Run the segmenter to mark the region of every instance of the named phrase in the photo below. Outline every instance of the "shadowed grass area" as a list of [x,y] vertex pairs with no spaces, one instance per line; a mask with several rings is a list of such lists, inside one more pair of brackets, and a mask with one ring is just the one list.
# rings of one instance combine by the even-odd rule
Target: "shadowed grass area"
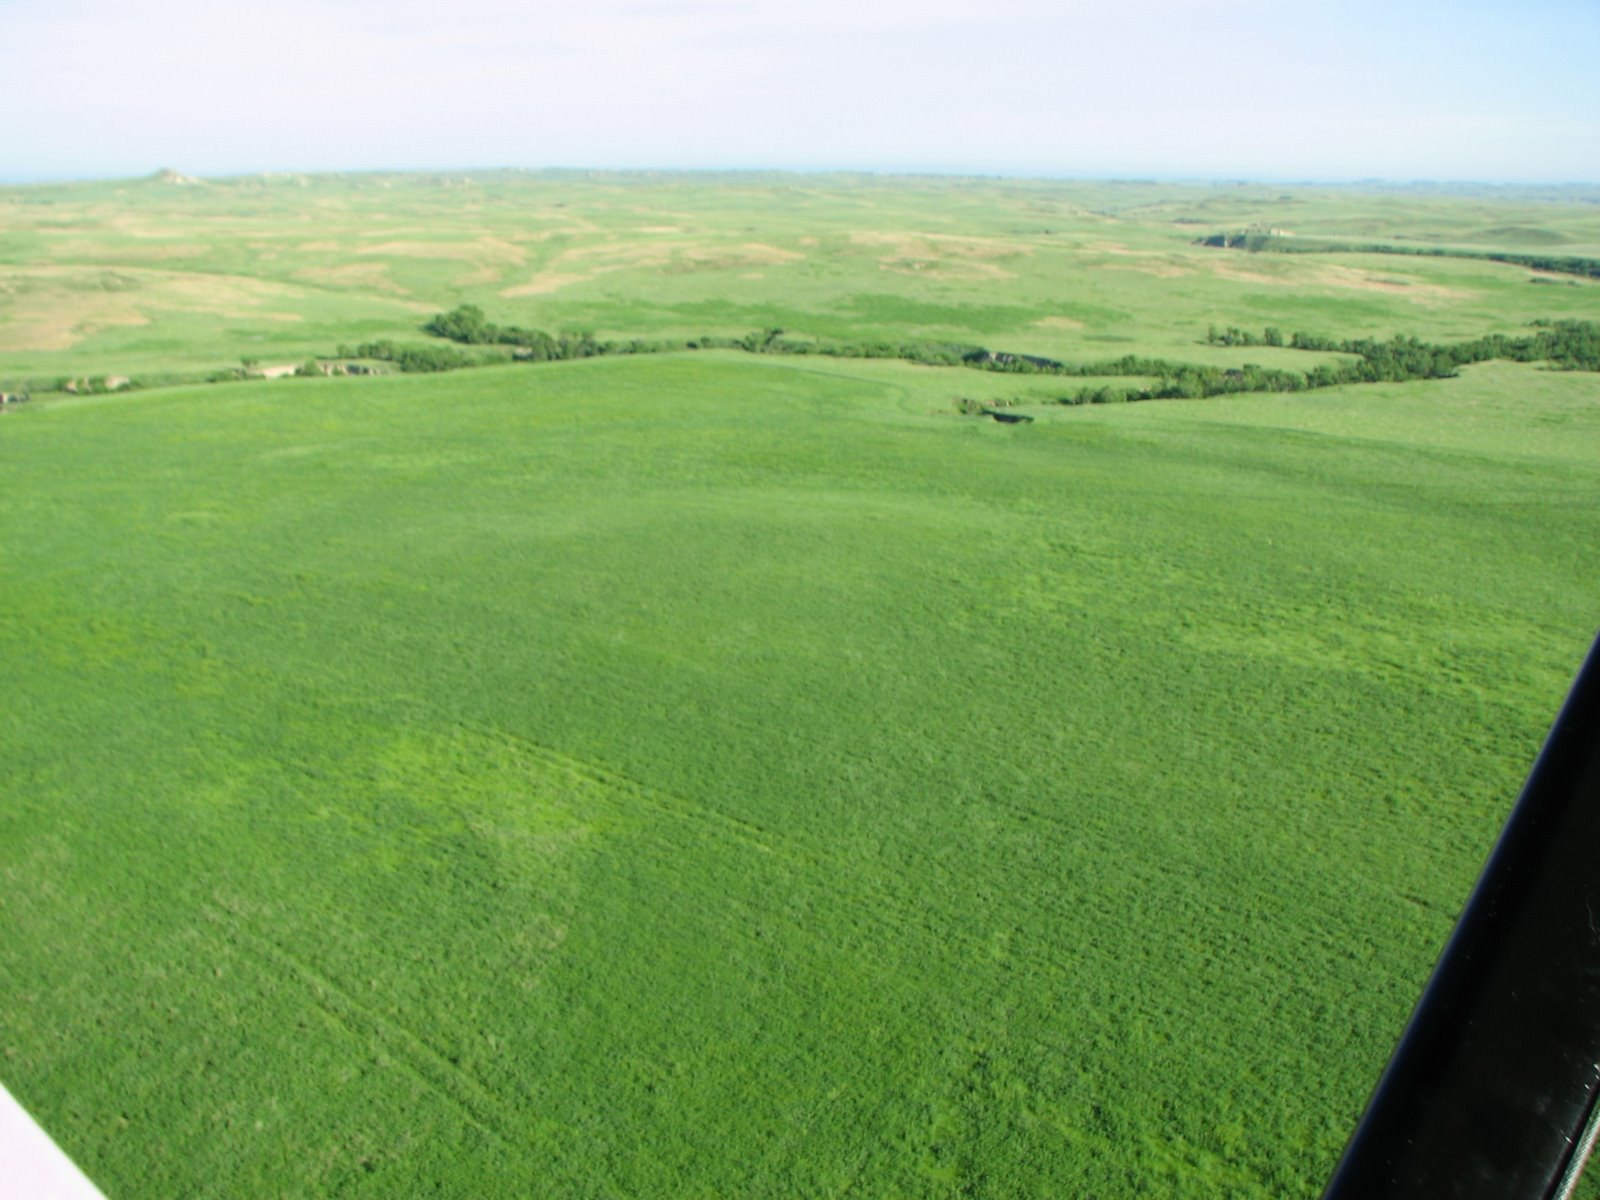
[[1592,635],[1600,490],[1593,378],[1490,363],[1437,383],[1171,404],[1060,409],[1037,382],[978,376],[973,395],[1020,399],[1037,421],[1014,428],[956,414],[947,374],[893,363],[760,360],[708,353],[392,379],[303,381],[36,404],[1,418],[0,607],[0,857],[9,934],[0,939],[0,1031],[6,1078],[109,1194],[948,1195],[1309,1195],[1328,1173]]

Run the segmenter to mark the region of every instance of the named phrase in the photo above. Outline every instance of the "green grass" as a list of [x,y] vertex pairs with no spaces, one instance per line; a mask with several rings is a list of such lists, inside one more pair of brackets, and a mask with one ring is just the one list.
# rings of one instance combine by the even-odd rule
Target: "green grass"
[[1412,335],[1439,342],[1523,329],[1532,319],[1593,318],[1597,283],[1533,287],[1529,270],[1501,263],[1361,254],[1250,255],[1193,245],[1195,238],[1259,223],[1304,235],[1525,252],[1533,229],[1563,253],[1600,255],[1600,225],[1590,191],[1454,193],[1423,189],[1388,193],[1332,188],[767,175],[731,176],[485,172],[463,177],[365,175],[217,181],[189,188],[149,181],[0,188],[0,387],[9,379],[218,370],[247,357],[291,364],[344,343],[411,336],[430,314],[472,301],[503,325],[591,330],[606,338],[738,335],[767,326],[827,338],[948,338],[1082,362],[1129,353],[1238,366],[1238,358],[1211,359],[1199,345],[1209,324],[1274,325],[1337,337]]
[[[1594,630],[1600,415],[1593,378],[1490,363],[1447,382],[1190,403],[1059,409],[1046,382],[911,367],[706,354],[400,378],[249,384],[42,403],[0,416],[0,685],[8,706],[0,732],[0,1040],[2,1076],[111,1196],[240,1195],[1286,1196],[1315,1194],[1334,1162]],[[1032,400],[1028,427],[955,415],[961,395]]]

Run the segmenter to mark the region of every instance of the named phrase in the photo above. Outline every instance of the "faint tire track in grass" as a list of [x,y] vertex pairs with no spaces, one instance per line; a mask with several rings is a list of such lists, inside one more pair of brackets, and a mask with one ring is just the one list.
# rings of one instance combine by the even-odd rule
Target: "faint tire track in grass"
[[[568,755],[523,736],[461,722],[478,736],[503,738],[549,764],[589,780],[609,794],[633,798],[655,812],[696,829],[707,830],[725,845],[758,853],[774,861],[790,864],[804,877],[833,880],[835,895],[848,901],[856,929],[876,929],[881,944],[904,939],[908,928],[922,926],[935,943],[956,956],[986,954],[987,940],[946,921],[937,922],[920,897],[906,897],[883,883],[863,877],[853,862],[841,853],[715,810],[702,803],[636,779],[612,767]],[[1052,977],[1060,976],[1059,967],[1041,953],[1021,958],[1018,963]],[[663,866],[671,866],[672,847],[650,840],[644,848],[655,853]],[[753,900],[746,900],[745,922],[758,916]],[[733,903],[732,896],[719,896],[723,904]]]
[[462,1114],[469,1123],[504,1146],[521,1141],[512,1115],[475,1076],[459,1067],[403,1021],[378,1014],[330,977],[270,936],[251,930],[242,919],[219,902],[208,909],[204,916],[223,931],[223,938],[266,973],[286,978],[295,983],[328,1018],[358,1044],[390,1053],[407,1073]]

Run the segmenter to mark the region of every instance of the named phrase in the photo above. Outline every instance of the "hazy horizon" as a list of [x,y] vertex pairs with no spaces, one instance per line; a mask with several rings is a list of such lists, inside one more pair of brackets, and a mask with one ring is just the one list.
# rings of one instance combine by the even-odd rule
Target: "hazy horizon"
[[1351,176],[1300,177],[1217,173],[1212,175],[1151,172],[1123,173],[1013,171],[949,166],[883,168],[812,165],[605,165],[552,163],[535,165],[466,163],[442,165],[424,163],[343,168],[334,166],[304,168],[288,165],[204,174],[188,170],[181,164],[163,163],[147,171],[72,175],[9,176],[0,171],[0,186],[39,186],[150,181],[171,170],[205,185],[268,178],[363,176],[491,175],[496,173],[649,176],[653,175],[854,176],[888,179],[948,179],[952,180],[1215,186],[1248,186],[1521,190],[1600,189],[1600,179],[1573,178],[1487,179],[1483,178]]
[[1600,82],[1585,59],[1600,39],[1600,8],[1577,0],[1534,0],[1521,8],[1431,0],[1271,3],[1266,0],[1061,0],[882,0],[867,4],[824,0],[796,12],[735,0],[597,0],[582,10],[511,0],[460,0],[447,10],[413,0],[284,0],[219,7],[196,0],[158,0],[132,9],[102,0],[0,0],[0,35],[13,52],[7,77],[14,100],[0,116],[0,180],[15,183],[139,177],[165,166],[209,179],[268,172],[530,169],[827,171],[1094,179],[1143,178],[1272,182],[1428,181],[1540,185],[1600,182]]

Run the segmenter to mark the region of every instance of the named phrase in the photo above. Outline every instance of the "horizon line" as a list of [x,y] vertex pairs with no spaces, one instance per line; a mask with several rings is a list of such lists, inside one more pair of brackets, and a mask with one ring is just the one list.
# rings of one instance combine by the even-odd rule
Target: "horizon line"
[[1015,169],[944,166],[885,167],[796,165],[684,166],[656,165],[478,165],[472,166],[397,166],[333,168],[272,167],[195,175],[164,164],[141,174],[118,173],[70,175],[0,173],[0,187],[18,187],[153,182],[171,174],[195,183],[216,184],[271,178],[341,178],[359,176],[471,176],[475,174],[582,175],[713,175],[862,176],[887,179],[952,179],[1020,182],[1292,186],[1353,187],[1600,188],[1600,178],[1528,178],[1500,179],[1467,176],[1303,175],[1255,175],[1239,172],[1043,171]]

